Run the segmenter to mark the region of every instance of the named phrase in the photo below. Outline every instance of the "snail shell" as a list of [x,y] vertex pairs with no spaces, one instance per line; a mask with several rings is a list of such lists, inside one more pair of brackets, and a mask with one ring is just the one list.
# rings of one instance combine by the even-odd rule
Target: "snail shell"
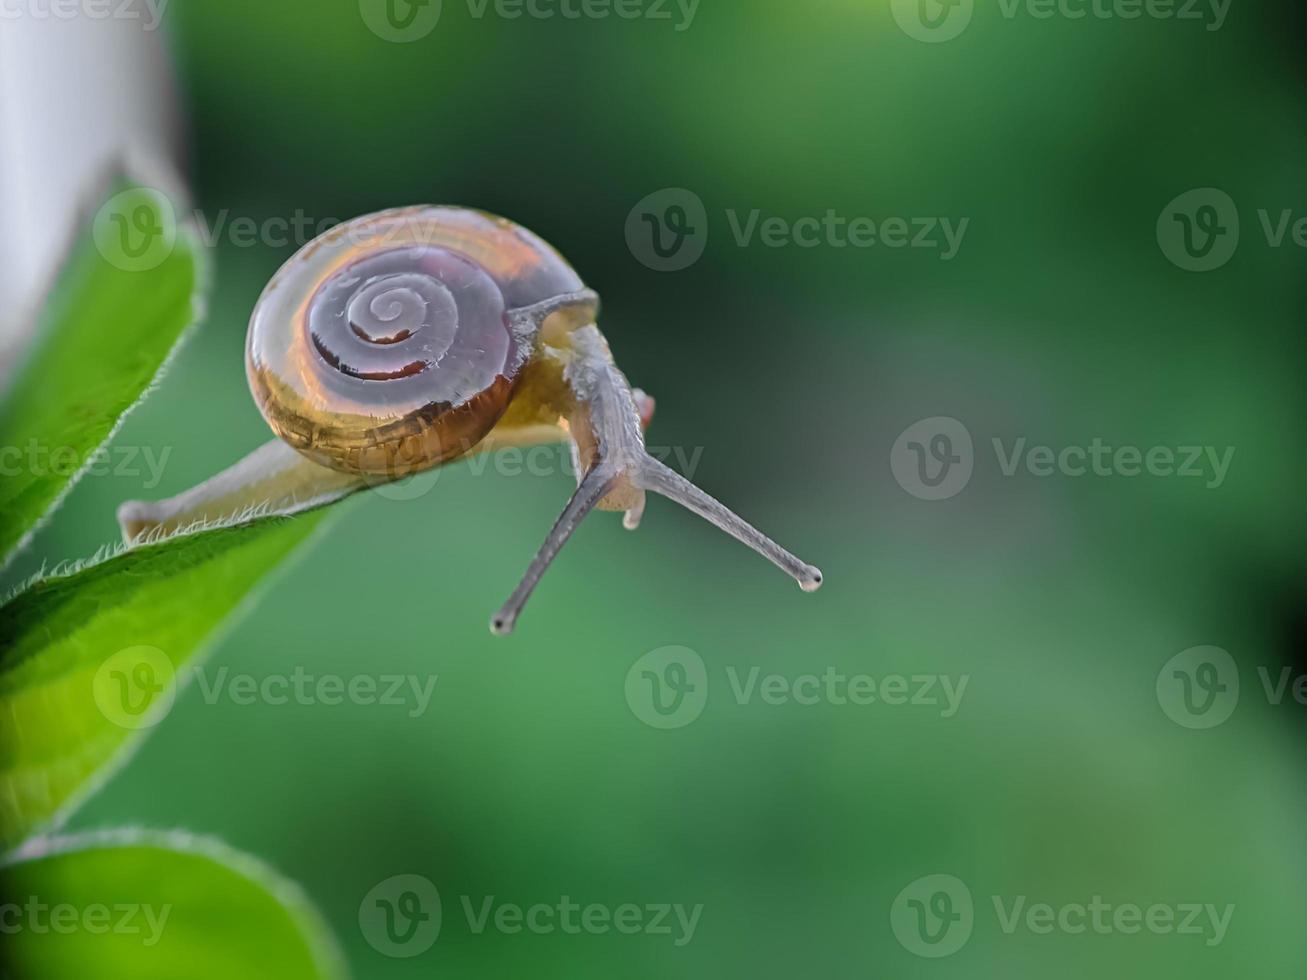
[[506,410],[525,365],[530,359],[541,320],[528,314],[532,306],[553,312],[561,306],[580,323],[594,318],[594,297],[566,299],[584,288],[579,276],[555,250],[527,230],[507,220],[468,209],[448,207],[414,207],[367,215],[335,228],[311,242],[289,260],[266,287],[252,315],[247,340],[247,376],[257,405],[274,432],[302,454],[334,470],[393,479],[430,467],[467,452],[490,431]]

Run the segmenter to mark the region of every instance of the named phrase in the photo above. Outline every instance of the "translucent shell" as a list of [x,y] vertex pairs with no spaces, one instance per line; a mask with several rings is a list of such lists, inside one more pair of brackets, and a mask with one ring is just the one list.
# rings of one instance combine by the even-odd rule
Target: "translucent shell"
[[581,279],[559,254],[535,235],[508,220],[459,207],[416,207],[375,213],[336,227],[295,253],[266,287],[252,315],[247,340],[247,376],[256,402],[275,434],[312,460],[337,470],[395,479],[466,453],[486,435],[504,413],[536,340],[531,321],[513,313],[583,290]]

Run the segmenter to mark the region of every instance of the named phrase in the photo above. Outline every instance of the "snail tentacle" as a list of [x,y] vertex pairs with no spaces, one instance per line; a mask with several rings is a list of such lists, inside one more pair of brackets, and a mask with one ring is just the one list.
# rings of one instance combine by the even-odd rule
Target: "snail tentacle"
[[642,394],[640,401],[612,360],[608,345],[593,323],[574,331],[564,376],[576,401],[568,420],[578,457],[586,467],[578,488],[527,569],[523,579],[491,623],[492,631],[500,635],[511,632],[523,607],[545,571],[587,513],[596,508],[625,511],[624,527],[637,528],[644,513],[646,491],[653,491],[685,507],[760,554],[795,579],[804,591],[816,591],[824,581],[820,570],[802,561],[700,488],[647,453],[643,436],[644,413],[652,411],[652,401]]
[[537,328],[552,314],[567,309],[575,308],[588,311],[591,320],[597,313],[599,302],[599,295],[589,288],[556,296],[528,306],[519,307],[509,311],[509,316],[512,321]]
[[498,635],[511,634],[522,609],[546,570],[583,519],[613,487],[618,475],[616,470],[602,465],[589,471],[581,480],[576,490],[556,522],[513,593],[491,622],[491,630]]
[[793,578],[805,592],[817,591],[824,579],[820,570],[802,561],[690,481],[658,460],[645,456],[633,477],[633,482],[641,488],[655,492],[680,504],[730,535],[770,561]]

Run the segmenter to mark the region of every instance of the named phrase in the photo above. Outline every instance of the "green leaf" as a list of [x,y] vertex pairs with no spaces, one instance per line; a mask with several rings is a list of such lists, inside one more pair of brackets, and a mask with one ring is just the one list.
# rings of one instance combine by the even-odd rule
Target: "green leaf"
[[160,374],[188,327],[198,319],[203,271],[202,248],[190,225],[178,225],[172,204],[158,191],[117,181],[90,225],[79,231],[41,315],[35,346],[0,402],[0,567],[7,565],[95,460],[125,414],[139,402]]
[[270,978],[293,980],[344,977],[343,961],[323,920],[298,887],[255,859],[209,839],[178,833],[120,831],[42,841],[32,855],[0,869],[0,890],[9,906],[5,924],[6,967],[21,980],[119,980]]
[[126,752],[167,714],[215,628],[233,612],[255,601],[254,586],[323,523],[327,510],[321,509],[290,518],[273,518],[174,537],[39,580],[0,607],[0,853],[46,824],[58,823],[109,775],[109,763],[124,760]]

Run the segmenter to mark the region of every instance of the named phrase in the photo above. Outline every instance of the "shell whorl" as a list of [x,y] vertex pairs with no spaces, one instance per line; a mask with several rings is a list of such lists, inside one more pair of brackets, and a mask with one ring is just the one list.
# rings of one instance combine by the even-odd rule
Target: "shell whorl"
[[[379,252],[340,269],[319,286],[297,328],[306,331],[323,363],[342,377],[341,394],[365,397],[369,389],[354,382],[387,381],[419,388],[435,403],[459,404],[489,385],[497,375],[509,375],[514,343],[506,318],[505,300],[497,283],[469,259],[435,246],[411,246]],[[393,401],[401,389],[388,386],[384,397]]]
[[272,280],[254,310],[247,342],[247,372],[255,399],[273,431],[299,451],[329,468],[394,479],[468,452],[505,412],[534,337],[524,334],[513,313],[581,290],[580,278],[553,249],[518,225],[477,212],[454,208],[413,208],[364,216],[330,231],[295,254]]

